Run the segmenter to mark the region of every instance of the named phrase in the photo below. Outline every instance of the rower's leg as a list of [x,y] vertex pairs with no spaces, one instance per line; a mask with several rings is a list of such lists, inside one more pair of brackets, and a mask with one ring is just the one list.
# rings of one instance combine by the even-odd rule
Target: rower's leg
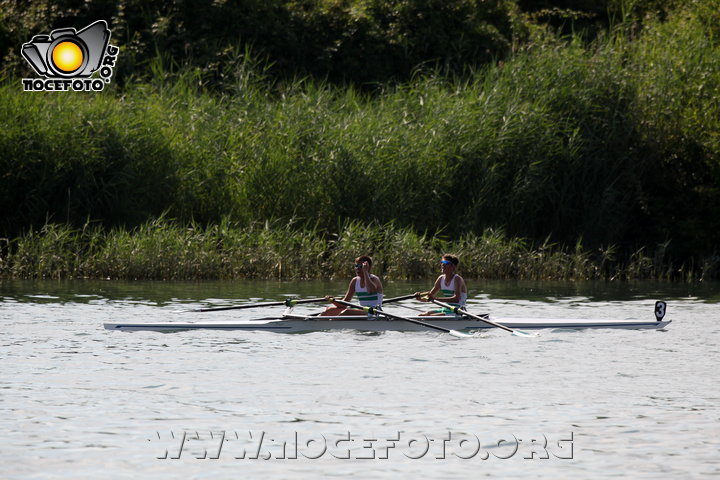
[[352,315],[357,316],[363,316],[367,315],[367,312],[363,310],[355,309],[351,309],[349,308],[344,310],[340,313],[337,315],[348,316]]
[[320,316],[338,316],[345,315],[344,311],[347,311],[347,308],[343,307],[338,307],[335,306],[331,307],[327,307],[326,310],[321,313]]

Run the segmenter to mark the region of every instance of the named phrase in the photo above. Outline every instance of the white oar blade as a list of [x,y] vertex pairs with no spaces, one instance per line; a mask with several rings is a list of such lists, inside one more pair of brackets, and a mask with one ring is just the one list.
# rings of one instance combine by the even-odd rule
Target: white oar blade
[[527,332],[519,330],[513,330],[512,334],[516,336],[528,338],[536,337],[540,335],[536,332]]
[[479,332],[471,333],[466,333],[455,330],[448,330],[450,331],[448,333],[452,336],[459,338],[467,339],[468,338],[473,338],[479,336]]

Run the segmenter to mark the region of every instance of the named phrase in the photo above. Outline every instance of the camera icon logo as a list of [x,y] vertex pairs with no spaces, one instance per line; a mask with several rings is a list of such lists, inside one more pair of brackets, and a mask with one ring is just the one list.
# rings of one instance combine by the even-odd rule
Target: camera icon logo
[[47,77],[88,77],[100,68],[110,37],[110,32],[105,21],[99,20],[79,31],[72,28],[63,28],[54,30],[48,35],[35,35],[31,41],[22,45],[22,55],[39,75]]

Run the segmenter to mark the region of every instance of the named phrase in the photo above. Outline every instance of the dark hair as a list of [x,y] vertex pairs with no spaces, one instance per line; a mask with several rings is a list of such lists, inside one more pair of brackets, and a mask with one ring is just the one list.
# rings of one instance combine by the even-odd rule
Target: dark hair
[[372,260],[370,256],[364,255],[359,257],[355,260],[357,264],[358,263],[362,264],[364,262],[368,262],[369,266],[372,266]]
[[459,264],[459,260],[457,256],[450,254],[445,254],[441,257],[444,259],[450,261],[453,265],[457,266]]

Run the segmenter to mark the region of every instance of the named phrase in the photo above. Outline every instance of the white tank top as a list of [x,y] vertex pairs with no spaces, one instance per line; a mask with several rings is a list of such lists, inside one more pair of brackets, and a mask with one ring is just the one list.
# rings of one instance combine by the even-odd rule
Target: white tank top
[[[446,280],[445,275],[442,275],[440,282],[440,289],[444,297],[450,297],[455,296],[455,282],[457,278],[457,275],[453,275],[453,277],[449,284],[444,283]],[[448,303],[451,305],[458,307],[464,307],[466,303],[467,297],[467,292],[460,292],[460,303]]]
[[[370,307],[379,307],[382,305],[383,295],[381,292],[368,293],[367,284],[365,287],[361,287],[361,278],[357,276],[355,286],[355,292],[358,298],[360,305]],[[379,278],[374,275],[370,274],[371,278],[375,279]]]

